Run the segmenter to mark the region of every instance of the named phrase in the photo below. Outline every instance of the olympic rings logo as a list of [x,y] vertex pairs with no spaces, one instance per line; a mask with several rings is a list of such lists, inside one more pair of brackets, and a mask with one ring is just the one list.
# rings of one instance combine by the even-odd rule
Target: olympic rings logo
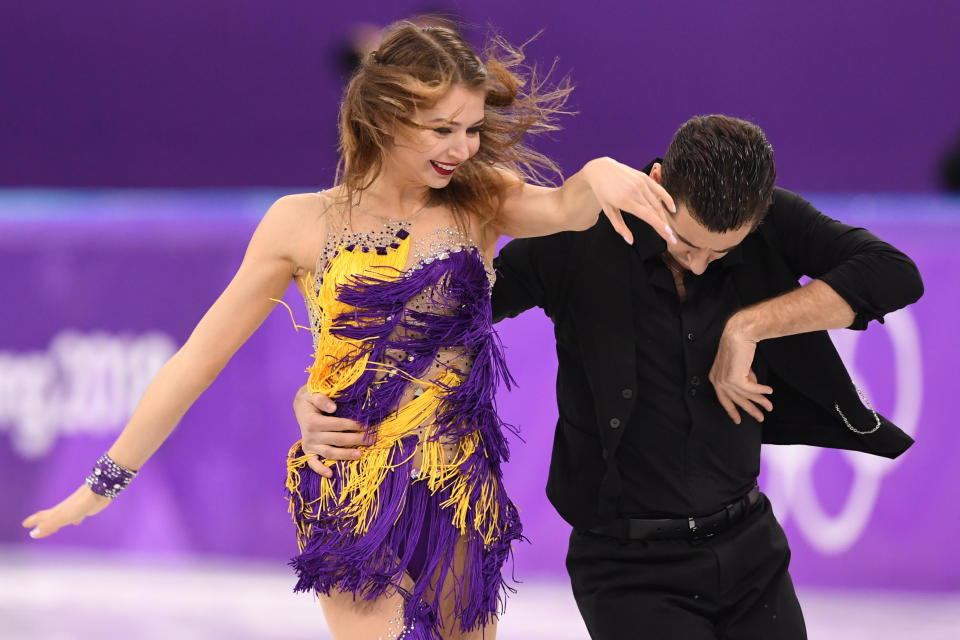
[[[857,541],[867,524],[878,500],[882,479],[894,470],[902,459],[892,460],[857,452],[844,451],[840,452],[853,471],[853,479],[843,507],[836,515],[829,515],[821,504],[814,486],[814,465],[825,450],[817,447],[786,446],[765,448],[763,455],[767,476],[764,491],[769,495],[778,519],[784,524],[791,517],[811,545],[823,554],[841,554]],[[893,372],[895,383],[894,410],[886,415],[912,437],[916,432],[922,405],[923,384],[920,339],[916,323],[909,310],[904,309],[886,316],[886,324],[871,327],[868,332],[846,331],[831,332],[831,336],[855,383],[875,407],[874,396],[870,390],[871,374],[857,369],[857,348],[866,333],[884,331],[892,347],[893,361],[887,369]]]

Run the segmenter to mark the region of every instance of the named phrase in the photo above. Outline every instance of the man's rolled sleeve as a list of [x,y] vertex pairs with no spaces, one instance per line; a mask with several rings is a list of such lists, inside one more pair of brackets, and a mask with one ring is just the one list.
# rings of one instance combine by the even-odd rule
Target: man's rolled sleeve
[[865,329],[871,320],[882,322],[885,315],[913,303],[923,295],[923,285],[919,271],[913,261],[903,253],[865,229],[850,226],[823,215],[804,199],[786,190],[777,189],[775,193],[772,219],[784,257],[797,276],[806,276],[822,280],[847,302],[856,315],[850,329]]
[[[923,292],[922,280],[914,263],[903,254],[895,251],[889,253],[879,252],[851,257],[847,262],[818,277],[847,302],[856,315],[849,329],[864,330],[873,319],[883,324],[884,315],[913,303],[920,298]],[[881,284],[883,276],[888,281],[886,285]],[[877,277],[877,273],[886,275]]]

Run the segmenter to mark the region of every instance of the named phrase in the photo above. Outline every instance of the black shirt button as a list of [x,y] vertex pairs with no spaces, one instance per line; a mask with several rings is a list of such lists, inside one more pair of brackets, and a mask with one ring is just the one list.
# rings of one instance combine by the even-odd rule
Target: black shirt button
[[615,417],[610,419],[609,424],[609,425],[612,429],[616,429],[620,427],[621,422],[621,420]]
[[690,384],[695,387],[700,385],[700,379],[698,376],[694,375],[695,376],[692,376],[690,380]]
[[687,340],[691,342],[695,341],[696,337],[694,333],[689,331],[686,335]]
[[694,387],[689,390],[689,394],[691,397],[695,397],[697,394],[697,388]]
[[633,393],[632,389],[628,388],[624,388],[621,392],[622,397],[626,399],[632,398],[633,394]]

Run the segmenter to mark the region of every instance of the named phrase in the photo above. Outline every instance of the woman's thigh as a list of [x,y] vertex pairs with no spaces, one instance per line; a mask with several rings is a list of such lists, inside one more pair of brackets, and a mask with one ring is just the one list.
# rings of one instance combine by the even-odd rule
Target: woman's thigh
[[457,596],[466,599],[469,595],[465,590],[469,588],[471,582],[467,576],[468,571],[480,571],[480,567],[469,567],[466,558],[466,542],[462,537],[456,547],[454,560],[442,583],[438,579],[438,575],[434,575],[427,593],[428,598],[437,597],[441,618],[441,633],[444,640],[495,640],[497,627],[497,618],[493,615],[484,626],[478,627],[466,632],[460,630],[460,621],[455,614]]
[[403,596],[398,592],[394,591],[374,600],[366,600],[361,597],[355,598],[352,593],[331,590],[330,595],[318,594],[323,614],[334,640],[377,640],[381,638],[398,638],[403,630]]
[[[330,596],[318,594],[323,613],[334,640],[374,640],[404,637],[404,598],[399,592],[394,591],[374,600],[355,599],[353,594],[331,590]],[[442,593],[438,601],[441,618],[441,634],[444,640],[495,640],[497,624],[496,617],[482,627],[465,632],[460,630],[460,624],[454,613],[457,591],[463,584],[459,578],[464,567],[462,553],[458,553],[457,560],[443,582]],[[403,581],[404,589],[412,589],[415,583],[406,575]],[[429,588],[427,598],[432,597],[437,591]],[[432,587],[440,582],[434,578]],[[410,638],[420,638],[415,634],[411,634]]]

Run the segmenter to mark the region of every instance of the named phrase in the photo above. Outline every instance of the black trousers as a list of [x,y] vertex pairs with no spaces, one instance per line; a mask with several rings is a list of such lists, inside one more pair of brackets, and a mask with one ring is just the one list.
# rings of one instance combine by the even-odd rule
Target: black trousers
[[573,530],[566,561],[576,602],[593,640],[803,640],[807,638],[803,617],[788,570],[790,551],[785,535],[773,515],[767,498],[763,496],[744,520],[716,536],[697,542],[686,540],[631,541]]

